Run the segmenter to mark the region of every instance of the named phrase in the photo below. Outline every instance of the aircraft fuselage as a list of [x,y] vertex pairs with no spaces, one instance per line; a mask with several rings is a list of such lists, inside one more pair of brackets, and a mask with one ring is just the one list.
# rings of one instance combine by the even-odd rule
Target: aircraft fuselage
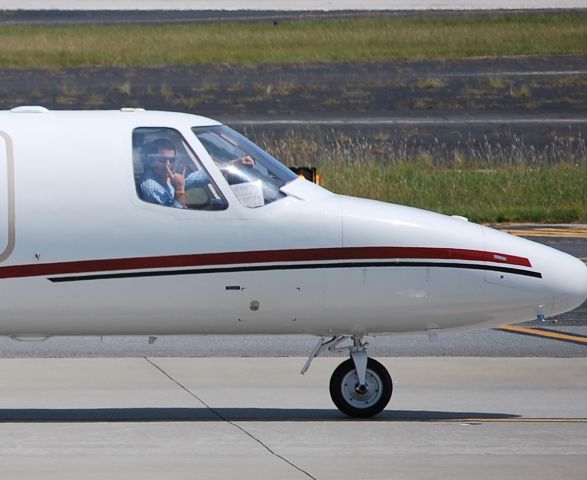
[[[587,294],[587,269],[581,261],[550,248],[459,219],[398,205],[337,195],[302,179],[292,179],[280,187],[277,200],[251,207],[228,181],[198,137],[193,134],[195,127],[217,126],[217,122],[197,116],[156,112],[23,112],[0,113],[0,149],[6,181],[0,192],[5,197],[0,252],[0,334],[19,336],[146,334],[267,334],[362,335],[498,325],[558,314],[580,305]],[[176,208],[145,202],[136,192],[137,131],[145,138],[164,129],[175,131],[201,163],[226,203],[221,209]]]

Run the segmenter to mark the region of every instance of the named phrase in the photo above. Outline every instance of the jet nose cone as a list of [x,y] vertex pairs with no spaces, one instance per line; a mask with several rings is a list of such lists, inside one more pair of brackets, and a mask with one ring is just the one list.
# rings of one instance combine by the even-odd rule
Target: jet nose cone
[[587,299],[587,265],[582,261],[573,257],[565,256],[564,261],[561,257],[561,263],[558,267],[562,273],[563,271],[565,276],[558,276],[556,288],[557,293],[554,298],[553,315],[557,315],[574,309],[583,304]]

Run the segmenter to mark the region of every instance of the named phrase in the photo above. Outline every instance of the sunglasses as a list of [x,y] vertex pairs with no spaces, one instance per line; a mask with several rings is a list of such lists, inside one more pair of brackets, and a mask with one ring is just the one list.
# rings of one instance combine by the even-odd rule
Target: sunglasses
[[147,157],[151,160],[157,161],[161,163],[164,163],[168,161],[172,164],[174,164],[176,160],[176,158],[174,157],[170,157],[158,154],[152,154]]

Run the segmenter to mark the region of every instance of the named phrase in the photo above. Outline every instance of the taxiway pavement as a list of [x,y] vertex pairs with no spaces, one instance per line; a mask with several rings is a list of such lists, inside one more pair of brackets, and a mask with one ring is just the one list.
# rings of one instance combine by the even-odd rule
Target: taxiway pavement
[[304,377],[299,374],[302,358],[135,358],[125,359],[0,359],[0,462],[3,478],[18,479],[191,479],[195,478],[316,479],[471,479],[583,479],[587,470],[587,376],[587,359],[485,358],[383,358],[394,378],[395,391],[388,409],[372,420],[352,420],[335,410],[328,395],[328,378],[340,359],[318,358]]

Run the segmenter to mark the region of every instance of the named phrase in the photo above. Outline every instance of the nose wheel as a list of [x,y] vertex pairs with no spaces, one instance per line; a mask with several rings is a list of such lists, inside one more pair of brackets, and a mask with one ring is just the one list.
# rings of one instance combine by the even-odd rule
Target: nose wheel
[[[352,417],[364,418],[373,416],[381,412],[387,405],[391,397],[393,389],[392,379],[384,366],[377,361],[368,357],[367,352],[368,343],[363,342],[363,335],[355,335],[351,337],[343,336],[333,337],[328,340],[321,336],[301,371],[303,375],[308,369],[313,359],[319,355],[321,351],[327,349],[332,352],[348,351],[351,357],[339,365],[332,374],[329,387],[331,398],[340,411]],[[353,346],[340,346],[346,339],[352,339]]]
[[391,397],[393,389],[392,379],[384,366],[372,358],[368,358],[363,384],[359,379],[359,374],[354,360],[350,358],[339,365],[331,376],[330,385],[330,394],[334,403],[340,411],[352,417],[364,418],[373,416],[381,412],[387,405]]

